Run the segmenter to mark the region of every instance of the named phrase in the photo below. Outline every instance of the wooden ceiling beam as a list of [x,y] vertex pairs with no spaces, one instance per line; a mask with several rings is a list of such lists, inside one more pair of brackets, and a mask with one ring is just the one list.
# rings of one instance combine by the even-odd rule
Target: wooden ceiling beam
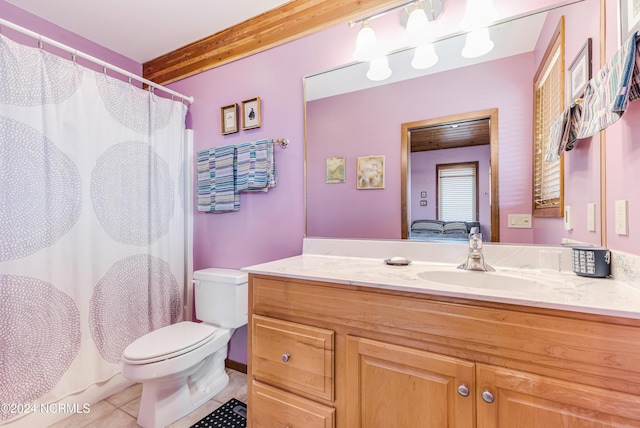
[[161,56],[143,64],[143,77],[159,84],[168,84],[185,78],[306,36],[338,24],[346,24],[350,21],[358,19],[380,10],[400,3],[400,0],[292,0],[284,5],[198,41]]

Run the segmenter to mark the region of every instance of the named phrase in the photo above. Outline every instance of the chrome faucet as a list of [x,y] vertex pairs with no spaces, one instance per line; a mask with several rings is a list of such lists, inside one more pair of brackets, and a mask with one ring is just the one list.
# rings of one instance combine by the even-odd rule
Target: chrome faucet
[[469,250],[466,262],[458,266],[459,269],[478,271],[495,271],[495,269],[485,263],[482,251],[482,240],[477,228],[473,228],[469,236]]

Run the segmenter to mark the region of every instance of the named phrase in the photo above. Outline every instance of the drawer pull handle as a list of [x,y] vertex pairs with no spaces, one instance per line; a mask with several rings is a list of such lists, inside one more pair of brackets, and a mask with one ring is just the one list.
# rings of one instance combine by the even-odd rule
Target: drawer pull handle
[[287,362],[288,362],[290,358],[290,354],[286,353],[285,352],[282,356],[282,361],[286,363]]
[[489,404],[494,402],[494,395],[490,392],[486,390],[482,392],[482,400]]
[[469,388],[464,384],[462,384],[458,386],[457,390],[460,396],[466,397],[469,396],[470,392]]

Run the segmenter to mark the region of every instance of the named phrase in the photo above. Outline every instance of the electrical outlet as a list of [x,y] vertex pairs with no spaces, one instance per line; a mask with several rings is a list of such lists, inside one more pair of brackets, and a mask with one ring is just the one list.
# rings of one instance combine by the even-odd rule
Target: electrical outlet
[[619,200],[615,202],[615,230],[616,234],[621,235],[628,235],[628,200]]

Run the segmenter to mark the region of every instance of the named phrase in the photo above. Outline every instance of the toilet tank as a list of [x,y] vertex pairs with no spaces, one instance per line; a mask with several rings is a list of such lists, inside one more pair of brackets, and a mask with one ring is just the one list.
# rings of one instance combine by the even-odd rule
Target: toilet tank
[[198,319],[204,322],[225,328],[237,328],[247,324],[248,306],[248,274],[239,270],[218,268],[209,268],[195,271],[193,275],[194,287],[195,312]]

